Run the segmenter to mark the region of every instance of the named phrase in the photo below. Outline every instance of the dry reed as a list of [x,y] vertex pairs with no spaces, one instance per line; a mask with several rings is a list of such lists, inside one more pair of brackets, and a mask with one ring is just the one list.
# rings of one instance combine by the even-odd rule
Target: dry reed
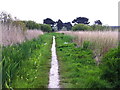
[[98,62],[100,61],[100,57],[104,55],[110,48],[113,48],[118,46],[118,32],[117,30],[115,31],[75,31],[77,32],[73,31],[61,31],[58,33],[63,33],[69,35],[77,37],[74,39],[74,43],[75,42],[80,46],[82,46],[84,41],[90,41],[92,44],[91,48],[93,49],[95,56],[95,57]]
[[27,40],[30,40],[37,37],[42,34],[43,34],[43,32],[39,30],[34,30],[32,31],[33,30],[28,31],[30,30],[24,31],[20,29],[22,28],[11,25],[13,24],[9,25],[6,25],[0,24],[0,45],[7,46],[7,45],[11,45],[23,42]]
[[27,30],[26,33],[26,39],[29,40],[34,39],[32,38],[37,38],[38,36],[43,34],[44,33],[40,30]]

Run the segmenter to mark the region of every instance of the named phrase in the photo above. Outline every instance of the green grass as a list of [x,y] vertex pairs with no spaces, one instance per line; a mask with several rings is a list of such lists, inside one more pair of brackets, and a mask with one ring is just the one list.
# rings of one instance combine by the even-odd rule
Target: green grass
[[110,51],[106,53],[103,57],[101,62],[102,62],[100,67],[103,73],[102,76],[102,78],[106,80],[111,83],[112,87],[115,88],[120,88],[120,46],[117,48],[111,48],[111,50],[108,50]]
[[109,83],[108,83],[104,80],[101,79],[101,75],[102,73],[101,69],[97,66],[96,65],[95,60],[93,58],[93,54],[91,50],[89,49],[87,45],[89,45],[88,42],[85,42],[82,47],[76,47],[78,46],[74,43],[72,41],[73,38],[72,37],[61,34],[57,34],[59,35],[56,35],[57,47],[57,53],[60,66],[60,80],[61,87],[66,88],[105,88],[110,87]]
[[[118,71],[120,67],[115,64],[119,64],[118,51],[118,49],[116,49],[112,50],[105,55],[102,60],[102,65],[101,63],[98,67],[96,64],[94,58],[93,52],[91,48],[91,44],[92,45],[89,41],[85,41],[81,47],[78,47],[76,43],[73,43],[73,37],[67,35],[56,33],[46,33],[38,38],[30,41],[25,42],[21,44],[5,47],[3,47],[2,58],[2,68],[3,72],[2,75],[3,87],[6,88],[47,88],[49,78],[49,74],[51,58],[51,54],[52,38],[53,35],[56,36],[56,42],[57,54],[59,63],[60,77],[60,82],[61,88],[104,88],[119,87],[119,83],[120,81],[116,78],[119,74],[119,72]],[[106,77],[110,75],[110,78]],[[114,78],[113,75],[116,75]],[[113,80],[113,82],[110,81]],[[112,69],[112,74],[111,72]]]
[[51,54],[51,50],[50,52],[52,41],[52,36],[46,34],[41,36],[37,39],[34,39],[30,41],[28,41],[24,43],[17,45],[5,47],[3,47],[3,55],[2,59],[3,67],[3,87],[6,88],[43,88],[47,87],[48,84],[49,74]]

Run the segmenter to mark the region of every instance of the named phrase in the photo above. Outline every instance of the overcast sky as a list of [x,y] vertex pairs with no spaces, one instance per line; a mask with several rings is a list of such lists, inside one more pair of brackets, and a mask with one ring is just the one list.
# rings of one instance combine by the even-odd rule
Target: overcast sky
[[60,19],[64,22],[68,22],[71,21],[77,17],[85,17],[89,18],[90,24],[93,24],[95,20],[96,20],[100,19],[103,23],[105,25],[117,26],[118,24],[118,4],[119,0],[0,0],[0,11],[6,11],[6,12],[11,14],[14,17],[16,17],[21,20],[31,20],[35,21],[39,23],[43,23],[43,19],[48,18],[50,18],[56,21],[59,19]]

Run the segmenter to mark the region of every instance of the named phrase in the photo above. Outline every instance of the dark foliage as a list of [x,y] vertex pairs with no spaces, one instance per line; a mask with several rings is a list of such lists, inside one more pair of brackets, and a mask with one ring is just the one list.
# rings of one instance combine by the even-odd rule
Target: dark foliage
[[63,26],[66,27],[67,30],[71,30],[72,26],[73,25],[69,22],[65,23],[64,22]]
[[100,20],[96,20],[95,23],[97,25],[102,25],[102,22]]
[[60,31],[63,27],[63,23],[60,19],[56,22],[57,24],[58,31],[59,29]]
[[75,19],[71,22],[73,23],[84,24],[89,24],[91,22],[87,22],[90,20],[88,18],[84,17],[79,17]]
[[55,22],[51,19],[49,18],[47,18],[43,20],[44,25],[45,24],[48,24],[52,26],[54,26]]

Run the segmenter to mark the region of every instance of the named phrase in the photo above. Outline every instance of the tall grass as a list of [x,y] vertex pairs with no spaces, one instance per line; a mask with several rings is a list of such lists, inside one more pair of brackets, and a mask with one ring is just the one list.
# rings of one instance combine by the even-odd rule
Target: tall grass
[[[2,85],[2,79],[3,81],[3,86],[5,86],[9,88],[10,86],[11,88],[11,82],[13,79],[13,75],[15,78],[14,74],[15,76],[15,71],[18,70],[18,67],[22,60],[30,54],[33,53],[28,51],[32,49],[30,48],[34,48],[34,46],[31,47],[27,45],[29,44],[30,46],[32,44],[28,42],[27,41],[28,44],[27,44],[24,43],[23,45],[22,43],[28,40],[32,40],[30,39],[36,38],[40,35],[41,35],[44,33],[40,30],[24,30],[21,28],[25,28],[18,25],[20,24],[16,25],[12,24],[14,23],[0,23],[0,89]],[[4,58],[5,56],[6,54],[7,56],[5,57],[8,57],[8,58],[3,60],[2,56],[2,54]],[[6,65],[2,67],[2,65],[5,60]],[[6,48],[6,50],[4,46],[8,46]],[[15,46],[13,45],[17,44],[18,44],[18,45]],[[22,46],[18,46],[20,43],[21,45]],[[2,45],[3,47],[3,52],[2,49]],[[23,51],[21,50],[24,49]],[[27,61],[26,63],[28,63]],[[2,77],[3,75],[3,79]],[[46,80],[45,82],[47,82]],[[23,87],[25,87],[24,85]],[[31,87],[33,87],[32,85]],[[2,71],[3,70],[5,71]],[[18,86],[19,88],[19,85]]]
[[0,23],[0,44],[2,44],[2,27]]
[[110,48],[114,48],[117,47],[118,43],[118,31],[76,31],[78,32],[70,31],[62,31],[58,33],[64,33],[68,35],[75,36],[76,38],[74,39],[74,43],[75,42],[80,46],[82,46],[84,41],[89,41],[93,44],[91,44],[91,49],[95,50],[94,51],[95,57],[96,55],[96,60],[100,61],[99,60],[99,58],[105,54]]
[[[1,64],[2,60],[2,46],[0,44],[0,89],[2,89],[2,62]],[[2,28],[1,30],[2,27],[0,27],[0,43],[2,43],[2,30],[1,32]]]
[[27,40],[32,40],[30,39],[36,38],[40,35],[42,35],[44,33],[40,30],[27,30],[25,35]]
[[35,30],[31,31],[33,30],[28,31],[30,30],[24,31],[22,30],[21,27],[13,25],[14,24],[8,24],[10,25],[6,24],[0,24],[0,33],[1,31],[0,35],[1,37],[0,44],[5,45],[3,46],[11,45],[24,42],[24,41],[29,40],[30,40],[37,37],[42,34],[44,33],[40,30]]
[[2,75],[3,75],[2,81],[3,85],[2,84],[3,88],[43,88],[47,87],[48,84],[50,63],[51,56],[51,52],[50,52],[52,40],[52,36],[48,35],[44,34],[46,35],[41,35],[39,38],[31,40],[24,42],[21,44],[15,45],[4,47],[3,48],[3,53],[2,51],[3,56],[2,59],[3,71]]
[[109,88],[111,87],[110,83],[109,83],[103,79],[101,79],[101,76],[102,72],[100,68],[95,64],[95,61],[93,57],[93,53],[92,50],[86,47],[88,42],[84,42],[83,46],[81,47],[76,47],[76,43],[73,43],[72,40],[73,38],[67,35],[57,34],[59,35],[56,35],[57,48],[58,62],[59,60],[60,70],[60,84],[62,88]]

